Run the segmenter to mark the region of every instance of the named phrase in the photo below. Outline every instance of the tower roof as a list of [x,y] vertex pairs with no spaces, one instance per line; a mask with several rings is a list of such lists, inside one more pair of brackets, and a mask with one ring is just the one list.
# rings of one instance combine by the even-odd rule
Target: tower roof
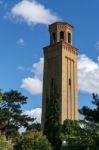
[[65,22],[56,22],[49,25],[49,29],[51,26],[58,25],[67,25],[71,27],[71,28],[75,28],[69,23]]

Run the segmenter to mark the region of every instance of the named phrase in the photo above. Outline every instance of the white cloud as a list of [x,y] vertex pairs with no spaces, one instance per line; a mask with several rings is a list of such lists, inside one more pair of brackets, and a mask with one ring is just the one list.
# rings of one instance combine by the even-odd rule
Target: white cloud
[[42,82],[43,76],[43,70],[44,58],[42,56],[39,61],[39,62],[33,64],[33,67],[32,72],[34,73],[34,77],[40,79]]
[[[99,95],[99,60],[98,62],[99,58],[98,56],[97,61],[97,62],[94,61],[85,55],[79,55],[78,58],[78,90],[82,92],[92,93],[91,94],[94,92],[94,93],[98,93]],[[35,94],[41,94],[42,92],[42,86],[43,70],[43,66],[44,60],[43,58],[39,58],[41,59],[36,63],[33,64],[33,68],[32,71],[34,74],[33,78],[28,77],[28,78],[23,79],[21,87],[25,88],[27,90],[32,94],[34,95]]]
[[25,111],[24,114],[25,114],[32,118],[35,118],[35,121],[33,122],[41,123],[41,112],[42,112],[41,108],[36,108],[34,109]]
[[18,130],[20,134],[24,133],[26,130],[26,128],[22,127]]
[[17,42],[19,45],[24,46],[25,43],[23,38],[19,38]]
[[27,78],[26,78],[22,80],[22,84],[21,87],[25,89],[33,95],[41,94],[42,92],[42,83],[39,79],[35,78],[31,78],[29,77]]
[[43,58],[39,58],[41,59],[36,63],[33,64],[31,72],[33,73],[33,77],[28,77],[23,79],[22,81],[21,88],[23,88],[29,92],[33,95],[41,94],[42,92],[42,88],[43,82],[42,84],[43,74],[43,67],[44,59]]
[[98,62],[96,62],[89,58],[85,55],[79,55],[78,58],[78,85],[79,91],[90,93],[98,93],[99,95],[99,66]]
[[27,72],[31,72],[32,66],[31,68],[29,67],[18,66],[17,70],[18,68],[18,70]]
[[[23,114],[28,115],[30,117],[35,119],[36,120],[32,123],[41,123],[41,117],[42,109],[40,108],[34,108],[36,109],[28,110],[24,111]],[[23,127],[22,126],[19,130],[20,133],[24,133],[26,130],[27,129]]]
[[25,68],[23,66],[19,66],[18,69],[19,70],[25,71]]
[[32,1],[26,0],[22,0],[22,1],[18,3],[12,8],[11,12],[12,16],[16,18],[20,21],[25,21],[28,25],[35,24],[45,24],[47,25],[60,19],[55,15],[52,13],[50,9],[46,9],[43,5],[39,3],[34,0]]
[[96,44],[96,49],[99,50],[99,41],[97,41]]

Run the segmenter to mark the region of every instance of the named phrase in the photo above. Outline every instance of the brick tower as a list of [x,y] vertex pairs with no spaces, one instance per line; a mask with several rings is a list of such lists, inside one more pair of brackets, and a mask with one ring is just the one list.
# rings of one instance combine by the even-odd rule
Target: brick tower
[[42,128],[44,128],[45,116],[46,112],[47,100],[46,95],[50,96],[51,89],[51,85],[55,82],[57,83],[57,87],[59,96],[59,102],[60,110],[59,115],[60,113],[59,119],[60,117],[60,123],[64,123],[62,122],[66,119],[77,120],[78,118],[78,100],[77,96],[78,92],[77,87],[77,58],[78,50],[74,47],[72,45],[72,38],[73,26],[67,23],[63,22],[57,22],[50,25],[49,24],[50,40],[50,45],[44,48],[44,68],[43,85],[43,89],[42,108]]

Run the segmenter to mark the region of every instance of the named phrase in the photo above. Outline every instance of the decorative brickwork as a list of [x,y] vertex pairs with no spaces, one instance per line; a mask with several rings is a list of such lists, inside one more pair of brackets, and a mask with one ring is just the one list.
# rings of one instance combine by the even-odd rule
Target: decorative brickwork
[[[45,117],[47,102],[47,96],[50,96],[50,84],[52,79],[56,82],[58,87],[57,87],[59,95],[60,113],[59,111],[60,117],[59,115],[60,121],[60,123],[64,123],[62,122],[66,119],[78,120],[78,100],[77,77],[77,61],[78,49],[72,46],[72,36],[73,26],[70,25],[70,24],[62,22],[58,22],[49,26],[50,36],[50,45],[44,48],[44,69],[43,84],[43,88],[42,107],[42,130],[44,127]],[[68,32],[71,36],[71,39],[69,39],[70,44],[69,42],[68,44]],[[61,31],[61,36],[60,34]]]

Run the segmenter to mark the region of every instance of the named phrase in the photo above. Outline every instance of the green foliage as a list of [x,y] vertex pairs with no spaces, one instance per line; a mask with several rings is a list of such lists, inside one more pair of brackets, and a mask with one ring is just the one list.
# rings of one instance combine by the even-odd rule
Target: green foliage
[[69,120],[65,120],[63,126],[62,125],[62,130],[60,136],[61,141],[66,141],[68,142],[68,146],[71,147],[78,147],[78,149],[81,148],[84,150],[89,147],[90,149],[91,150],[95,149],[94,150],[97,148],[95,140],[96,134],[95,135],[96,131],[96,127],[92,124],[87,123],[83,121],[82,122]]
[[73,138],[78,135],[78,134],[80,127],[78,122],[76,121],[69,120],[65,120],[63,124],[61,134],[62,140],[66,140],[66,141],[71,138]]
[[0,134],[0,150],[13,150],[11,143],[11,142],[6,140],[5,136],[4,136]]
[[41,124],[39,123],[35,123],[28,125],[27,130],[28,131],[33,130],[31,129],[36,129],[37,131],[41,131]]
[[26,115],[23,115],[22,112],[21,107],[24,103],[25,105],[27,100],[27,97],[24,96],[20,93],[16,91],[11,90],[11,91],[3,93],[2,100],[1,102],[0,100],[0,131],[6,135],[7,139],[12,138],[16,138],[14,137],[19,135],[18,130],[19,128],[23,126],[26,127],[28,126],[28,121],[32,121],[35,119],[32,119]]
[[60,127],[59,120],[59,115],[60,117],[59,112],[60,112],[59,107],[59,97],[57,89],[55,85],[54,85],[51,90],[50,97],[51,98],[47,97],[47,103],[46,112],[46,116],[44,128],[44,133],[47,137],[49,141],[52,145],[53,147],[57,149],[57,146],[59,150],[60,141],[59,138],[59,134],[61,126]]
[[99,126],[97,124],[90,122],[85,122],[85,126],[84,129],[87,134],[87,138],[89,142],[90,149],[94,150],[92,149],[97,150],[98,150],[99,144]]
[[62,141],[66,141],[71,142],[80,141],[81,137],[81,129],[78,121],[66,120],[65,120],[62,127],[62,131],[61,132],[60,137]]
[[14,149],[17,150],[51,150],[51,147],[48,141],[45,136],[42,135],[42,133],[35,130],[32,130],[27,132],[19,139],[17,140],[19,141],[17,141]]
[[[91,138],[93,141],[94,149],[97,150],[98,150],[99,144],[99,116],[98,118],[99,114],[99,96],[97,94],[93,94],[93,98],[92,103],[94,106],[92,109],[86,106],[85,106],[80,110],[79,111],[84,117],[85,120],[87,120],[86,125],[86,131],[89,136],[89,140]],[[91,146],[91,143],[90,144]]]
[[85,106],[80,110],[78,111],[85,117],[85,121],[86,120],[99,124],[99,116],[98,118],[99,114],[99,98],[97,94],[93,94],[93,98],[92,103],[93,104],[95,105],[93,109],[89,108],[90,107]]

